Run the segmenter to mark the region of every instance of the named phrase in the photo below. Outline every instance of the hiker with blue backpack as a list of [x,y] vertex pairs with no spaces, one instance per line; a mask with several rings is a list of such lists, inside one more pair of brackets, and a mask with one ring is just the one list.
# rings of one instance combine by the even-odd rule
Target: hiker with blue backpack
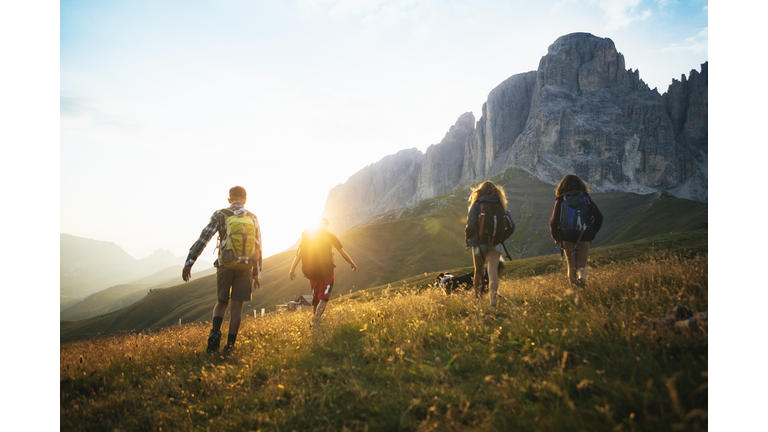
[[[515,229],[515,225],[507,208],[507,200],[503,187],[495,184],[491,181],[485,181],[480,186],[471,188],[471,193],[468,199],[469,205],[465,234],[465,242],[468,249],[472,247],[473,253],[474,272],[473,285],[476,298],[480,297],[483,286],[483,275],[486,262],[488,263],[489,297],[491,306],[495,306],[498,294],[498,269],[502,251],[506,251],[504,241],[511,236]],[[511,259],[508,252],[507,257]]]
[[550,232],[555,243],[561,246],[561,253],[566,256],[568,268],[568,277],[571,285],[581,288],[586,287],[587,264],[589,249],[591,243],[600,229],[603,221],[603,216],[593,199],[589,196],[590,188],[586,183],[576,175],[569,174],[562,179],[555,190],[556,200],[550,222]]
[[229,189],[228,208],[215,211],[198,239],[191,247],[182,272],[182,278],[186,283],[191,277],[191,268],[214,234],[218,232],[218,256],[214,264],[217,270],[217,303],[213,310],[213,324],[207,342],[207,353],[218,352],[222,335],[221,328],[227,308],[230,306],[230,318],[227,342],[224,348],[225,353],[231,352],[234,348],[237,334],[240,327],[243,303],[251,300],[252,290],[260,288],[259,281],[262,264],[262,240],[260,227],[256,216],[244,208],[247,196],[246,190],[239,185]]

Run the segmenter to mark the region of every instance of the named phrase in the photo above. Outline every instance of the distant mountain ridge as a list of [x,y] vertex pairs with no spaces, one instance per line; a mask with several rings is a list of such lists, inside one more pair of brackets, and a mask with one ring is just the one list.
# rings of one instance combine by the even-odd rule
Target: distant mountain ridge
[[[166,288],[181,283],[182,265],[169,267],[154,274],[128,284],[121,284],[93,293],[84,299],[69,306],[60,311],[60,320],[80,320],[107,313],[124,308],[138,301],[155,289]],[[215,273],[215,268],[211,267],[199,272],[193,270],[192,274],[196,279]]]
[[[184,257],[175,257],[169,250],[158,250],[148,257],[139,260],[135,259],[114,243],[89,239],[66,234],[60,234],[60,292],[62,299],[62,307],[88,295],[116,285],[132,283],[139,279],[147,277],[169,267],[182,265]],[[210,266],[209,262],[204,264],[201,268]]]
[[511,76],[490,92],[481,117],[476,123],[473,113],[462,114],[440,143],[429,147],[423,155],[417,148],[402,150],[362,169],[329,192],[323,214],[337,231],[342,232],[378,214],[397,209],[497,175],[512,167],[523,169],[545,183],[555,185],[565,174],[575,173],[587,181],[594,192],[631,192],[643,194],[665,191],[677,197],[706,203],[708,199],[707,161],[708,157],[707,115],[708,63],[701,64],[701,72],[691,71],[689,79],[673,80],[664,96],[651,89],[639,78],[639,71],[626,70],[624,58],[611,40],[586,33],[575,33],[558,38],[549,48],[536,70]]

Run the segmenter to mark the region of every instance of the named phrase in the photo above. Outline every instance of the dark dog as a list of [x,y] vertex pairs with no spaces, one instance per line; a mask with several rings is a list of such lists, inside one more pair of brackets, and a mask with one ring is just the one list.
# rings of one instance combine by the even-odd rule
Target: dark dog
[[[473,283],[474,273],[470,273],[462,276],[454,276],[448,273],[441,273],[436,277],[435,286],[439,287],[448,295],[461,289],[466,290],[473,290]],[[481,293],[486,293],[488,290],[488,285],[489,281],[487,269],[485,269],[483,273]],[[505,268],[504,260],[500,260],[497,272],[500,278],[503,275]]]

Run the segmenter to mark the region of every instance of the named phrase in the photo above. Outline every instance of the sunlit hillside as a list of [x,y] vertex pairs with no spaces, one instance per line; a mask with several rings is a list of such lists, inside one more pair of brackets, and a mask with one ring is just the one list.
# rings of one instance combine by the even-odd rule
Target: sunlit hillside
[[434,287],[401,285],[363,291],[331,301],[320,330],[308,329],[309,311],[278,313],[243,321],[236,353],[226,356],[204,354],[208,323],[175,325],[157,332],[112,336],[61,344],[60,361],[61,430],[253,430],[392,431],[535,430],[539,431],[706,430],[708,423],[708,340],[706,323],[699,320],[696,328],[675,327],[675,319],[662,319],[678,302],[700,316],[708,310],[708,262],[705,232],[631,244],[596,257],[586,290],[571,290],[560,268],[532,266],[500,284],[501,300],[496,308],[467,294],[447,296]]

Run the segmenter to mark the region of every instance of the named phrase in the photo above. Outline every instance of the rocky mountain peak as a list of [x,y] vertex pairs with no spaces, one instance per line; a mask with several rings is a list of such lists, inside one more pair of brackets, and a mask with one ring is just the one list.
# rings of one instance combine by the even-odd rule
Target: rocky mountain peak
[[329,219],[338,221],[346,229],[372,216],[490,178],[512,167],[521,168],[540,180],[554,185],[566,174],[574,173],[586,180],[595,192],[621,191],[645,194],[664,190],[677,197],[707,202],[707,63],[703,64],[701,72],[691,71],[689,77],[674,81],[665,95],[652,90],[641,80],[639,71],[626,70],[624,58],[611,39],[598,37],[588,33],[574,33],[557,38],[541,59],[537,70],[512,76],[491,91],[476,125],[472,113],[462,114],[440,143],[430,146],[423,155],[415,149],[366,167],[330,192],[324,213]]

